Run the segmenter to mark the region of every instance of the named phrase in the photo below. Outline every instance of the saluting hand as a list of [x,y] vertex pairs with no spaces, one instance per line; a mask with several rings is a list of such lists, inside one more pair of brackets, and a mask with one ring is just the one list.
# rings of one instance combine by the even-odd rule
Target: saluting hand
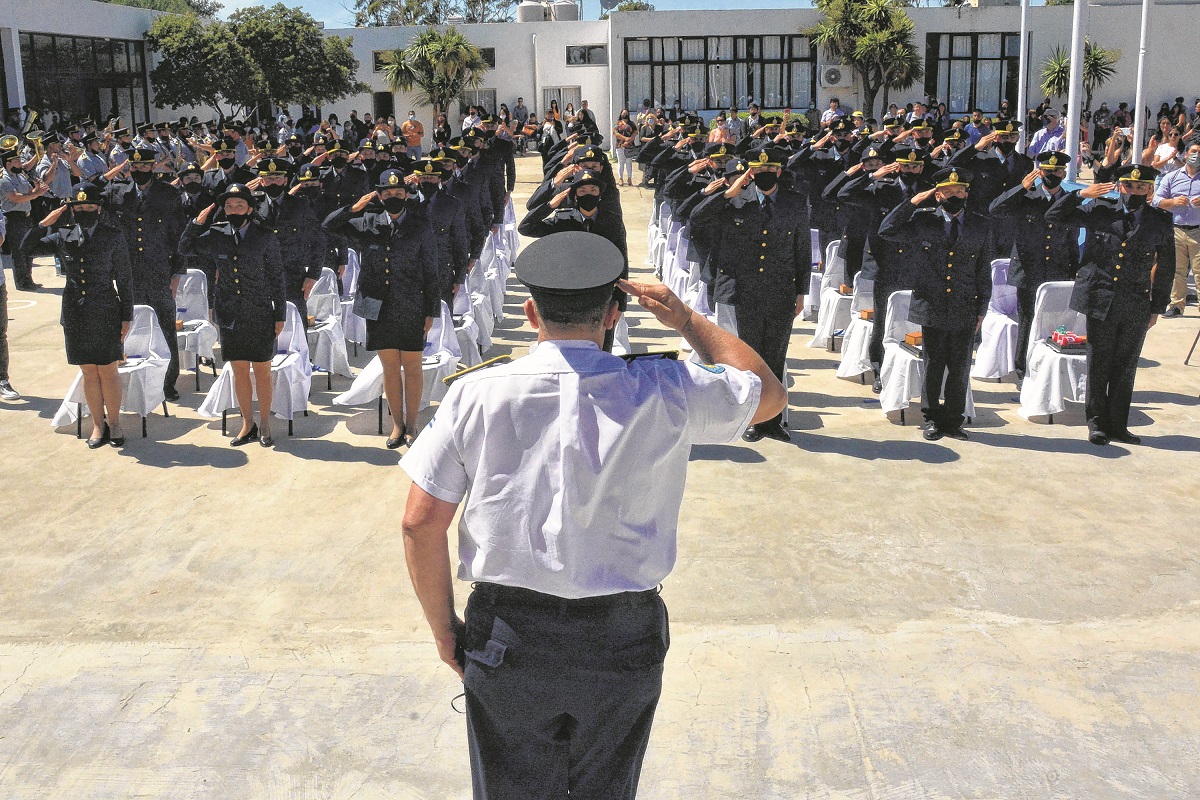
[[752,172],[746,171],[740,175],[734,183],[726,189],[724,196],[728,199],[732,199],[738,196],[747,186],[753,180]]
[[651,284],[621,280],[618,283],[619,288],[637,298],[639,305],[655,316],[658,321],[672,330],[680,333],[687,325],[693,312],[664,284]]
[[934,196],[935,190],[931,188],[914,195],[910,202],[915,206],[919,206],[926,202]]
[[693,161],[688,167],[689,174],[695,175],[708,166],[709,161],[707,157],[703,157]]
[[59,219],[65,212],[67,207],[65,206],[60,206],[52,211],[43,218],[39,225],[44,228],[49,228],[56,224]]
[[727,183],[726,178],[722,177],[710,182],[702,191],[703,195],[710,196],[718,190],[726,187]]
[[1042,176],[1041,169],[1036,167],[1022,179],[1022,185],[1028,192],[1034,188],[1036,179]]
[[846,170],[847,175],[854,175],[859,173],[863,171],[863,166],[862,162],[858,162]]
[[1116,189],[1116,183],[1095,183],[1090,186],[1085,187],[1079,191],[1079,197],[1087,199],[1092,199],[1101,197]]
[[215,203],[209,205],[199,213],[195,220],[196,225],[205,225],[216,208]]
[[550,201],[549,206],[554,209],[558,209],[567,199],[571,189],[567,189],[560,192]]
[[899,172],[901,168],[899,163],[893,162],[881,167],[872,173],[871,177],[876,180],[884,178],[892,174]]
[[360,212],[364,210],[368,204],[374,200],[378,196],[378,192],[371,192],[363,196],[350,208],[354,212]]
[[998,136],[997,132],[994,131],[988,134],[987,134],[980,139],[975,146],[976,150],[982,151],[987,149],[994,144]]

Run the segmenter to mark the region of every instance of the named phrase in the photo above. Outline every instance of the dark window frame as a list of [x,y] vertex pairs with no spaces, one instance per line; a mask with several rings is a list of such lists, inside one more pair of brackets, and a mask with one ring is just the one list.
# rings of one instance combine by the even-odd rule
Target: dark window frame
[[[130,107],[134,118],[121,121],[126,126],[150,121],[150,84],[145,67],[145,41],[46,33],[35,31],[18,31],[18,38],[25,80],[26,104],[38,109],[50,108],[61,113],[83,114],[100,122],[112,109],[103,107],[98,98],[102,90],[110,91],[115,102],[118,92],[125,90],[136,105]],[[113,52],[118,45],[125,53],[126,68],[118,72]],[[43,37],[49,42],[45,46],[45,58],[40,58],[34,43],[35,37]],[[100,48],[108,53],[108,69],[100,69]],[[80,41],[91,42],[86,49],[91,55],[90,63],[83,63],[80,54],[86,51]],[[65,67],[60,62],[60,48],[71,55],[70,64]]]
[[[565,59],[565,65],[569,67],[586,66],[605,66],[609,64],[607,44],[601,43],[583,44],[565,45],[564,55]],[[572,51],[581,52],[584,60],[573,62],[571,59]],[[603,54],[603,61],[592,60],[593,53],[598,48]]]
[[[997,61],[999,66],[1000,85],[997,89],[998,104],[996,109],[980,108],[986,116],[994,116],[999,110],[999,103],[1007,99],[1011,110],[1016,108],[1019,88],[1018,80],[1020,53],[1020,33],[1013,31],[980,31],[976,32],[931,32],[926,34],[925,95],[947,104],[948,113],[953,115],[968,114],[978,105],[979,89],[978,81],[980,62]],[[969,95],[965,109],[955,110],[950,108],[949,85],[952,62],[968,62],[971,76]],[[979,52],[980,36],[1000,36],[1000,57],[980,57]],[[953,37],[965,37],[970,39],[970,53],[966,56],[955,56],[953,52]],[[945,75],[947,90],[944,97],[938,88]],[[941,55],[943,36],[946,44],[946,56]]]
[[[650,71],[650,97],[652,102],[661,101],[667,108],[677,98],[664,96],[664,86],[668,69],[674,73],[676,87],[682,87],[681,66],[686,65],[701,65],[704,69],[704,84],[702,96],[707,104],[711,89],[710,85],[711,67],[732,68],[735,72],[732,82],[736,92],[739,71],[744,72],[748,98],[766,108],[763,87],[766,64],[779,66],[781,97],[789,102],[795,93],[792,86],[792,65],[797,62],[810,64],[809,96],[815,99],[817,88],[817,53],[808,37],[781,33],[754,35],[734,35],[732,58],[712,58],[708,45],[708,37],[627,37],[624,42],[624,94],[627,108],[639,108],[646,94],[632,95],[630,67],[648,67]],[[685,41],[701,41],[702,58],[684,60]],[[766,58],[764,43],[768,37],[780,38],[779,58]],[[635,42],[647,42],[647,58],[634,58],[631,52]],[[676,41],[674,60],[665,57],[663,43],[666,39]],[[807,55],[797,56],[794,51],[801,48],[795,46],[798,39],[804,41]],[[692,111],[715,111],[727,109],[700,107]],[[740,98],[733,98],[731,102],[744,111]]]

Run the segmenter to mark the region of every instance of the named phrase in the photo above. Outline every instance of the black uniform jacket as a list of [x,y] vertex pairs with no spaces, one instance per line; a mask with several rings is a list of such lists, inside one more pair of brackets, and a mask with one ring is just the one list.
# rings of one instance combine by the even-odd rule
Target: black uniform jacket
[[1008,285],[1033,290],[1048,281],[1074,280],[1079,264],[1078,225],[1058,223],[1046,219],[1045,215],[1053,201],[1041,186],[1027,192],[1023,185],[1018,185],[995,199],[988,210],[993,217],[1006,217],[1013,223],[1014,242],[1007,280]]
[[257,220],[251,220],[246,226],[244,236],[239,236],[226,221],[200,225],[193,220],[185,228],[179,244],[180,255],[205,257],[213,262],[216,273],[214,317],[220,326],[234,328],[238,320],[270,318],[277,322],[285,321],[287,300],[285,280],[279,244],[275,236]]

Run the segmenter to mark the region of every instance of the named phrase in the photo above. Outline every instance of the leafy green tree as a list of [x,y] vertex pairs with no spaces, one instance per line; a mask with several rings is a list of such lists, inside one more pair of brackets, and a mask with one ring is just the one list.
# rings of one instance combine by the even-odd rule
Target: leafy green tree
[[512,22],[516,0],[354,0],[355,26],[366,27],[416,25],[441,25],[455,22],[473,23]]
[[207,17],[215,17],[223,7],[221,3],[214,0],[103,0],[113,4],[144,8],[178,14],[186,14],[191,13]]
[[815,5],[822,13],[822,19],[814,26],[803,31],[828,57],[837,59],[852,68],[863,85],[865,114],[874,116],[875,100],[881,90],[906,90],[923,76],[923,68],[920,54],[914,42],[915,25],[905,11],[905,3],[900,0],[816,0]]
[[147,47],[158,56],[157,65],[148,73],[155,92],[155,104],[158,108],[188,106],[212,108],[220,120],[243,115],[256,105],[265,87],[263,77],[251,53],[237,41],[229,27],[221,23],[206,23],[193,15],[164,15],[155,19],[146,35]]
[[[1106,49],[1092,43],[1090,39],[1085,39],[1084,47],[1083,86],[1085,93],[1084,109],[1090,110],[1094,92],[1114,77],[1116,73],[1116,65],[1121,57],[1121,50]],[[1069,95],[1071,58],[1067,49],[1060,45],[1055,47],[1051,54],[1042,65],[1041,74],[1041,87],[1047,96],[1064,96]]]
[[408,47],[385,54],[383,76],[392,91],[409,92],[417,89],[417,103],[434,107],[437,112],[446,112],[452,103],[458,101],[466,90],[480,87],[489,68],[479,49],[453,26],[441,32],[431,27],[417,35]]
[[357,63],[350,48],[352,39],[324,35],[316,20],[304,11],[278,3],[272,7],[255,6],[240,10],[231,15],[228,25],[239,44],[252,54],[264,81],[263,94],[276,107],[296,104],[321,105],[351,94],[369,91],[369,87],[356,79]]
[[357,63],[350,48],[351,39],[324,35],[316,21],[304,12],[279,4],[270,8],[252,7],[235,12],[228,23],[202,20],[194,15],[157,17],[146,36],[147,46],[158,55],[158,62],[150,74],[157,107],[203,106],[213,109],[220,120],[247,115],[263,103],[275,106],[299,104],[322,105],[350,94],[368,91],[369,87],[356,79]]
[[[644,0],[624,0],[618,3],[611,11],[618,12],[655,11],[654,5]],[[599,19],[604,20],[609,19],[610,11],[605,11],[600,15]]]

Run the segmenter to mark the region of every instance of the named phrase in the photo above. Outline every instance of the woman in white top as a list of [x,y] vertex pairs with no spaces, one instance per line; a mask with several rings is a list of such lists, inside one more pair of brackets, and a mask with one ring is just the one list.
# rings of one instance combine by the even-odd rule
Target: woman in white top
[[1182,131],[1174,127],[1168,134],[1166,142],[1157,147],[1152,158],[1151,165],[1163,175],[1180,168],[1185,164],[1181,155],[1181,147]]

